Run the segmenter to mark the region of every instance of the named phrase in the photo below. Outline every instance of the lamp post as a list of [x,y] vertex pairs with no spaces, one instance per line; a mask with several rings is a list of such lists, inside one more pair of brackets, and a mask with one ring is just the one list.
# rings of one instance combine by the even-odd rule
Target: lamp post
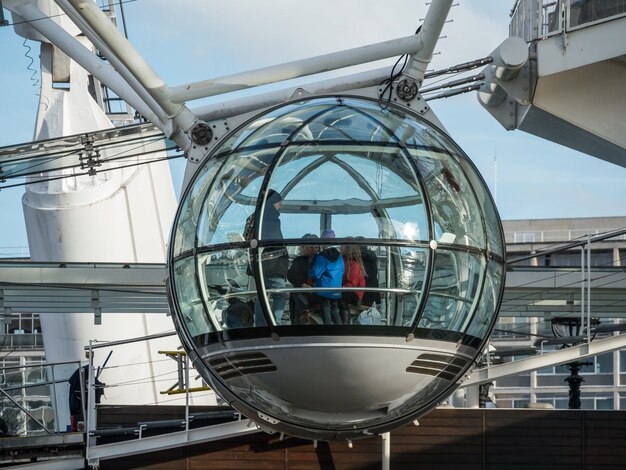
[[[562,340],[557,348],[561,349],[579,344],[585,341],[585,336],[580,336],[582,328],[587,325],[579,317],[556,317],[551,320],[552,331],[555,337]],[[562,365],[570,371],[570,375],[563,380],[569,385],[569,394],[568,409],[580,409],[581,405],[580,393],[580,386],[585,380],[579,374],[581,367],[594,364],[590,362],[576,361]],[[595,327],[601,322],[596,318],[590,318],[591,327]]]

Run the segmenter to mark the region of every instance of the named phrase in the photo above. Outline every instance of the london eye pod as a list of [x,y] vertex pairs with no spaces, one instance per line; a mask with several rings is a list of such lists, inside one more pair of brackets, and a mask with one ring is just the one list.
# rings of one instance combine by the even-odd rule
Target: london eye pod
[[[232,132],[206,158],[187,187],[176,216],[170,240],[168,290],[175,326],[196,369],[220,396],[262,428],[314,440],[354,439],[384,432],[418,418],[450,395],[479,356],[495,323],[504,285],[504,244],[501,223],[487,187],[471,161],[445,133],[410,110],[391,103],[353,96],[326,96],[294,101],[262,112]],[[367,281],[355,287],[314,281],[310,263],[333,248],[347,256],[350,246]],[[290,282],[287,271],[305,258],[304,281]],[[335,238],[314,238],[334,231]],[[325,315],[328,308],[339,315]]]

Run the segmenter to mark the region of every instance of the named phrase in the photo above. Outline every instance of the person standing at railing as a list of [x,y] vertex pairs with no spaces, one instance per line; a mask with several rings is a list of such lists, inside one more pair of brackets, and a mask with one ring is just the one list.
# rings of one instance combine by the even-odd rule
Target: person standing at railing
[[[309,277],[308,273],[312,266],[319,249],[319,245],[302,245],[300,248],[300,255],[294,259],[287,273],[287,278],[294,288],[310,288],[313,282]],[[291,294],[290,299],[290,309],[291,323],[294,325],[303,323],[303,316],[305,312],[310,306],[313,295],[309,292],[296,292]],[[301,238],[308,239],[311,243],[315,239],[319,238],[314,234],[306,234]]]
[[[285,289],[286,277],[289,262],[288,251],[283,243],[279,245],[263,248],[260,252],[264,284],[266,289]],[[282,204],[282,195],[271,188],[267,193],[267,197],[262,218],[260,240],[283,240],[280,217],[280,211]],[[282,317],[287,300],[286,294],[281,292],[270,293],[272,312],[277,325],[282,324]],[[255,326],[265,326],[266,322],[261,309],[260,301],[258,295],[255,304]],[[251,222],[247,221],[246,226],[253,226],[255,217],[251,217]],[[249,239],[248,229],[246,229],[245,239]],[[252,268],[255,263],[251,263]],[[252,270],[248,273],[253,274]]]
[[[329,246],[316,255],[315,260],[312,267],[309,271],[309,275],[314,283],[314,287],[326,288],[333,287],[340,288],[342,284],[342,279],[344,271],[344,261],[339,251],[336,247]],[[328,325],[337,324],[342,324],[338,311],[338,304],[341,297],[341,291],[321,291],[315,293],[315,301],[320,304],[322,312],[324,324]],[[335,238],[335,232],[332,230],[325,230],[322,234],[322,239]]]
[[[364,265],[362,260],[360,247],[351,245],[341,247],[341,251],[344,261],[344,274],[342,280],[342,287],[348,287],[353,288],[366,286]],[[357,306],[361,304],[363,297],[365,291],[350,291],[342,292],[341,299],[341,309],[343,322],[347,324],[349,317],[349,310],[350,306]]]

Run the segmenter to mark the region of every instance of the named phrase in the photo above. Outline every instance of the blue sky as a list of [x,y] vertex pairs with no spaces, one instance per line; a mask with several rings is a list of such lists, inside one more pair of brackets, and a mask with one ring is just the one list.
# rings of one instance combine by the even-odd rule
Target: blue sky
[[[174,2],[163,0],[136,0],[124,5],[130,40],[169,85],[176,85],[326,53],[411,34],[425,14],[425,3],[412,0],[319,0],[308,2],[293,0],[275,0],[262,2],[251,0],[232,0],[228,2],[181,0]],[[626,169],[590,157],[519,131],[505,131],[478,103],[475,93],[434,101],[431,105],[451,135],[474,161],[496,197],[502,219],[609,216],[626,215],[622,200],[626,200]],[[442,68],[488,55],[508,34],[509,12],[513,2],[504,0],[459,0],[460,5],[452,9],[450,17],[453,21],[445,25],[432,68]],[[0,28],[0,59],[2,63],[0,103],[0,146],[31,141],[37,106],[37,88],[33,87],[23,40],[10,27]],[[0,201],[3,217],[0,226],[0,248],[27,245],[20,200],[24,188],[0,190]],[[37,59],[38,44],[29,41],[32,57]],[[179,163],[174,172],[175,183],[180,184],[181,168]],[[497,178],[494,169],[494,155],[497,159]],[[201,103],[189,103],[191,109]]]

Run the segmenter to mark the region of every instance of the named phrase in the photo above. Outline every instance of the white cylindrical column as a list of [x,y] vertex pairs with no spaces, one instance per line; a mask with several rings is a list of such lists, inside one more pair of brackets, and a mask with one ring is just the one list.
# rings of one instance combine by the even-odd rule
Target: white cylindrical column
[[[167,238],[176,207],[176,200],[168,164],[163,162],[126,168],[114,168],[112,163],[104,173],[99,166],[95,175],[73,175],[72,170],[61,170],[31,178],[22,201],[32,261],[63,262],[125,262],[164,263]],[[155,404],[165,401],[172,403],[171,397],[158,393],[169,388],[176,379],[176,365],[165,357],[158,355],[158,349],[175,350],[180,344],[177,336],[114,348],[106,368],[100,373],[99,380],[107,384],[103,404]],[[94,311],[77,314],[46,314],[44,310],[40,314],[47,362],[56,362],[85,360],[84,347],[91,339],[106,341],[137,337],[174,330],[171,319],[162,314],[103,314],[101,325],[94,325]],[[39,111],[34,136],[37,140],[84,133],[112,127],[111,122],[90,95],[88,74],[72,60],[70,67],[70,89],[59,90],[52,87],[52,47],[44,43],[42,50],[42,85]],[[57,406],[57,423],[60,430],[65,430],[69,422],[68,386],[57,386],[54,402]],[[62,381],[68,379],[77,366],[55,367],[55,378]],[[118,146],[111,152],[139,154],[145,146],[134,141],[127,149]],[[102,366],[110,350],[99,349],[94,358],[95,366]],[[51,177],[64,177],[53,181],[45,181]],[[149,151],[156,151],[152,143]]]

